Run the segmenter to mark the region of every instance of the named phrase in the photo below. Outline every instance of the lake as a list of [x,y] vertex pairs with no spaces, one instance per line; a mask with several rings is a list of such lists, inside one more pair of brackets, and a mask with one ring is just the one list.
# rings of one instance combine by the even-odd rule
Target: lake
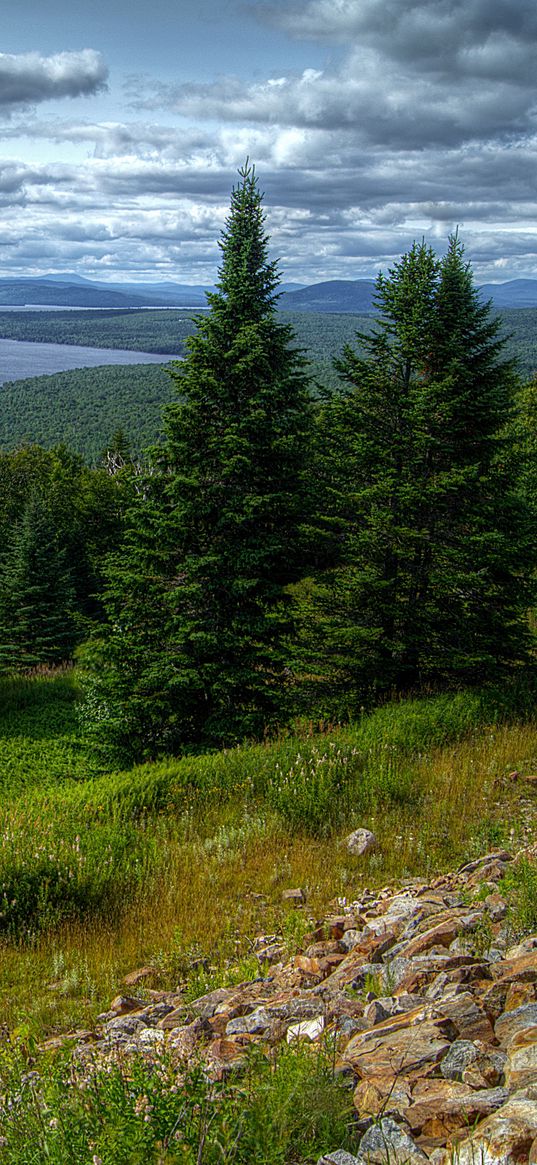
[[83,367],[92,367],[109,364],[132,364],[153,363],[165,365],[175,357],[168,355],[108,348],[97,348],[63,344],[30,342],[7,339],[0,339],[0,384],[7,382]]

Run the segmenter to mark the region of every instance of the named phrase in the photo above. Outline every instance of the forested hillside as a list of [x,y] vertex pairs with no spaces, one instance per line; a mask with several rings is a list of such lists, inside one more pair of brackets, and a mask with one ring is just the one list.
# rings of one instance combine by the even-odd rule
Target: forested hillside
[[18,312],[0,312],[0,337],[33,342],[49,342],[108,348],[124,348],[140,351],[161,353],[173,356],[182,354],[184,339],[194,331],[190,312],[163,310],[92,311]]
[[183,327],[184,358],[164,367],[97,368],[6,386],[0,429],[4,532],[0,576],[0,656],[8,668],[63,662],[87,638],[88,724],[112,754],[137,759],[259,735],[299,714],[348,716],[362,701],[374,702],[389,692],[474,682],[530,659],[535,553],[535,380],[523,385],[499,318],[481,300],[459,238],[451,237],[444,259],[417,243],[376,285],[377,318],[291,316],[278,311],[279,272],[268,256],[262,201],[252,169],[242,170],[222,242],[221,278],[197,322],[176,312],[11,315],[4,326],[56,329],[66,340],[104,330],[111,345],[137,327],[137,343],[165,343],[166,330]]
[[92,465],[98,462],[116,430],[122,429],[134,454],[138,454],[156,440],[162,426],[162,407],[172,399],[173,387],[165,365],[108,365],[73,370],[4,384],[0,390],[2,394],[2,408],[0,412],[0,449],[7,451],[16,449],[25,443],[36,443],[46,448],[61,444],[80,454]]
[[[0,333],[21,339],[88,344],[164,353],[162,369],[156,365],[114,365],[68,371],[6,383],[1,387],[0,449],[14,449],[24,442],[36,442],[48,448],[62,442],[95,463],[114,430],[122,428],[133,451],[138,453],[156,440],[161,429],[161,408],[171,400],[173,389],[165,368],[170,355],[185,353],[185,340],[195,332],[195,315],[170,310],[161,312],[111,313],[0,313]],[[372,317],[346,314],[284,313],[278,313],[283,322],[290,323],[294,333],[293,345],[299,347],[310,361],[311,392],[314,397],[323,389],[336,390],[339,381],[333,362],[347,343],[362,347],[356,333],[369,334],[373,327]],[[507,338],[505,353],[515,359],[522,378],[530,377],[537,367],[537,309],[516,309],[502,313],[502,332]]]
[[[184,355],[186,338],[195,331],[195,320],[204,314],[172,309],[116,311],[0,312],[0,338],[128,349],[172,356]],[[296,337],[294,343],[305,350],[315,362],[331,362],[341,351],[345,343],[354,342],[357,331],[367,333],[373,328],[374,317],[349,313],[323,313],[292,311],[281,311],[282,322],[291,324]],[[506,354],[518,361],[522,375],[531,375],[537,368],[537,308],[503,309],[498,315],[503,333],[507,340]]]

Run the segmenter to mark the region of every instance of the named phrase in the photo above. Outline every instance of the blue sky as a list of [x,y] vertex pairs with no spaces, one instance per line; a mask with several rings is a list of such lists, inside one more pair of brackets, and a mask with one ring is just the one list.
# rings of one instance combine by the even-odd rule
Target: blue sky
[[389,266],[414,239],[424,237],[441,252],[449,232],[458,224],[479,281],[537,276],[537,6],[534,0],[242,0],[155,0],[141,4],[127,0],[21,0],[6,0],[0,47],[0,251],[3,275],[74,271],[91,278],[211,283],[218,263],[218,241],[236,171],[248,154],[254,161],[266,196],[267,226],[286,281],[366,278]]

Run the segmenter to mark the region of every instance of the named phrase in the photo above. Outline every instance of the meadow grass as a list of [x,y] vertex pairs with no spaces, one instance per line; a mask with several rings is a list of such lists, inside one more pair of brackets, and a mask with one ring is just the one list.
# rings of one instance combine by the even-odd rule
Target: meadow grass
[[[331,1049],[283,1048],[270,1060],[255,1050],[244,1071],[215,1086],[195,1066],[181,1079],[164,1055],[154,1065],[140,1058],[126,1065],[91,1066],[62,1053],[40,1053],[37,1046],[46,1036],[90,1026],[120,988],[125,973],[143,965],[152,969],[151,987],[178,987],[192,998],[220,983],[240,982],[261,972],[252,941],[256,933],[280,934],[291,955],[335,897],[357,898],[363,890],[417,876],[426,878],[497,846],[533,840],[535,792],[507,775],[537,769],[537,732],[530,684],[391,703],[343,727],[302,724],[275,740],[195,757],[172,758],[124,772],[100,773],[78,730],[74,674],[0,681],[0,1014],[5,1035],[0,1042],[0,1152],[7,1165],[79,1165],[83,1161],[114,1165],[264,1161],[264,1165],[307,1164],[331,1147],[357,1148],[349,1118],[349,1095],[332,1076]],[[512,927],[521,933],[535,925],[536,865],[522,860],[509,875],[504,888],[512,902]],[[343,838],[358,825],[375,830],[379,849],[361,859],[348,854]],[[297,911],[282,899],[284,889],[302,886],[307,906]]]
[[1,1159],[8,1165],[91,1165],[222,1165],[248,1165],[255,1160],[270,1165],[314,1162],[329,1146],[356,1146],[357,1139],[352,1130],[350,1094],[341,1081],[334,1080],[329,1049],[288,1048],[284,1046],[269,1059],[253,1048],[243,1072],[214,1084],[194,1065],[185,1076],[163,1055],[153,1064],[140,1057],[126,1066],[110,1065],[107,1070],[57,1059],[45,1061],[29,1069],[20,1048],[6,1046],[0,1050],[0,1074],[6,1090],[0,1100]]
[[[306,916],[319,917],[334,896],[354,897],[365,883],[374,886],[411,876],[428,876],[522,833],[518,788],[505,778],[511,769],[533,770],[537,762],[537,725],[512,723],[517,706],[530,707],[527,691],[457,693],[387,705],[347,726],[317,731],[309,724],[274,741],[204,755],[174,758],[121,773],[91,773],[92,759],[75,733],[75,677],[63,675],[4,684],[4,709],[0,723],[0,752],[6,775],[0,811],[0,994],[3,1017],[10,1027],[28,1023],[35,1032],[52,1032],[91,1022],[118,988],[125,972],[152,962],[160,985],[172,986],[203,958],[208,979],[250,959],[254,934],[286,930],[293,918],[282,902],[283,890],[300,884],[307,894]],[[380,848],[364,859],[350,856],[341,839],[359,825],[374,829]],[[16,765],[28,723],[30,743],[40,742],[39,766],[24,779]]]

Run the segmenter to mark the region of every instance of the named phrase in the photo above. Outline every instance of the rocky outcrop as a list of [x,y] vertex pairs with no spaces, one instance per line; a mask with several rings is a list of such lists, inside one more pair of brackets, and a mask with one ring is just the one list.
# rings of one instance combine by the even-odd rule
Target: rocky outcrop
[[[353,903],[339,902],[333,913],[315,926],[303,950],[285,962],[282,937],[273,935],[258,939],[259,978],[231,987],[221,987],[187,1003],[183,991],[167,992],[145,989],[144,996],[118,995],[100,1021],[91,1043],[91,1056],[157,1055],[164,1048],[182,1066],[197,1057],[215,1080],[240,1066],[253,1042],[269,1051],[283,1041],[328,1041],[335,1053],[335,1069],[352,1087],[356,1117],[356,1149],[354,1155],[334,1145],[318,1165],[417,1165],[429,1161],[437,1165],[519,1165],[537,1161],[537,935],[529,935],[514,944],[499,884],[514,857],[501,849],[431,882],[410,879],[402,888],[387,887],[376,894],[366,891]],[[126,980],[127,986],[145,982],[133,972]],[[78,1054],[88,1047],[86,1032]]]

